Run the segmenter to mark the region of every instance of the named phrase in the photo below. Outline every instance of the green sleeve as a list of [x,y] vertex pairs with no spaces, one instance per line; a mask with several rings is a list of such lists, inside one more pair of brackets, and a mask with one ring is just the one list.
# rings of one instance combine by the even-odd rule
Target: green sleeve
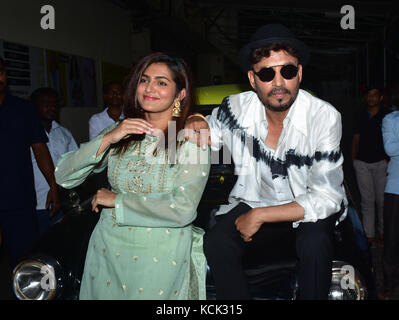
[[122,193],[118,194],[115,200],[115,219],[117,224],[122,225],[144,226],[151,227],[181,227],[190,224],[196,217],[196,210],[203,193],[208,177],[210,168],[210,156],[209,149],[202,150],[194,144],[186,143],[182,146],[183,150],[181,154],[185,155],[185,160],[181,161],[180,157],[177,165],[179,166],[171,192],[142,194],[136,193]]
[[108,163],[109,147],[100,155],[96,156],[98,150],[101,144],[104,134],[112,130],[117,124],[114,124],[105,130],[94,139],[86,143],[83,143],[78,150],[69,152],[62,155],[57,162],[55,170],[56,183],[67,189],[70,189],[79,185],[84,182],[87,177],[93,172],[97,173],[105,169]]

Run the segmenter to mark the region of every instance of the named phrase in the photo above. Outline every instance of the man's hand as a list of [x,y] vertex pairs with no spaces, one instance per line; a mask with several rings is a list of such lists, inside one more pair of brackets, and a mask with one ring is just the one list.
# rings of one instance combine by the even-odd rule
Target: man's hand
[[258,231],[262,224],[261,220],[257,218],[259,217],[258,216],[256,212],[259,209],[255,208],[242,215],[237,218],[235,222],[236,228],[241,234],[242,239],[246,242],[248,242],[252,241],[252,236]]
[[202,117],[193,115],[193,116],[186,120],[185,133],[185,139],[197,144],[197,146],[201,147],[206,150],[207,145],[211,146],[210,129],[208,124]]
[[50,187],[50,189],[47,195],[46,202],[47,210],[52,202],[52,208],[50,214],[49,214],[51,218],[60,208],[60,203],[58,193],[58,188],[55,180],[54,173],[54,167],[52,159],[46,143],[33,143],[31,146],[39,168],[45,178],[47,182]]
[[98,190],[96,194],[93,198],[91,202],[92,206],[92,210],[98,213],[99,211],[97,207],[99,205],[110,208],[115,207],[115,199],[117,195],[117,194],[107,189],[103,188],[102,188]]
[[295,201],[286,204],[267,207],[261,207],[252,209],[246,213],[237,218],[235,222],[236,228],[241,234],[244,241],[248,242],[252,240],[252,236],[257,232],[263,223],[270,223],[288,221],[299,221],[304,219],[305,209]]
[[52,204],[52,208],[50,213],[49,216],[51,217],[60,210],[60,203],[59,199],[58,190],[56,186],[55,187],[51,187],[47,195],[46,202],[46,209],[48,209],[50,205],[50,203]]

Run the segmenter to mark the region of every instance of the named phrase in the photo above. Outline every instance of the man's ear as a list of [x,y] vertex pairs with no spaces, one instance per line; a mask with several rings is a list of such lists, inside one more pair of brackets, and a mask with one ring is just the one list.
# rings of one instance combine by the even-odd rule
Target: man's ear
[[302,79],[302,66],[300,63],[298,66],[298,73],[299,79],[299,83],[301,83]]
[[254,80],[255,75],[253,71],[254,70],[249,70],[248,73],[247,73],[250,84],[253,89],[256,90],[255,85],[255,78]]

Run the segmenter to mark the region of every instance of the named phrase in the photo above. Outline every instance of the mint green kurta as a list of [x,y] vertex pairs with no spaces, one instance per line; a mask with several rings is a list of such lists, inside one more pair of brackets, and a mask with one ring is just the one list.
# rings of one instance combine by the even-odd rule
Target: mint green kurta
[[108,178],[113,191],[118,194],[115,203],[115,208],[103,209],[99,220],[91,236],[88,248],[79,299],[205,299],[206,260],[202,250],[203,230],[191,225],[196,216],[196,208],[202,195],[208,176],[210,167],[209,150],[203,151],[195,145],[187,142],[181,146],[177,164],[172,166],[165,162],[165,152],[158,152],[156,157],[151,156],[159,138],[147,135],[141,143],[130,148],[123,156],[115,155],[110,148],[96,158],[103,134],[95,139],[82,145],[78,151],[67,153],[58,161],[55,174],[57,182],[64,187],[71,188],[81,184],[92,171],[98,172],[108,166]]

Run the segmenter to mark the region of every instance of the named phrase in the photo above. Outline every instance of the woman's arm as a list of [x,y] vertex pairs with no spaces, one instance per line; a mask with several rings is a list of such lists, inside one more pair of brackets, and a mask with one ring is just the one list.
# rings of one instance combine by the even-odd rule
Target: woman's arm
[[196,152],[201,160],[194,163],[190,163],[178,164],[179,168],[173,183],[173,188],[170,192],[160,193],[139,194],[135,193],[119,193],[115,198],[115,217],[116,223],[123,225],[127,225],[157,227],[180,227],[190,223],[196,218],[196,210],[203,193],[208,177],[210,168],[210,155],[209,148],[204,150],[188,142],[184,144],[186,153]]

